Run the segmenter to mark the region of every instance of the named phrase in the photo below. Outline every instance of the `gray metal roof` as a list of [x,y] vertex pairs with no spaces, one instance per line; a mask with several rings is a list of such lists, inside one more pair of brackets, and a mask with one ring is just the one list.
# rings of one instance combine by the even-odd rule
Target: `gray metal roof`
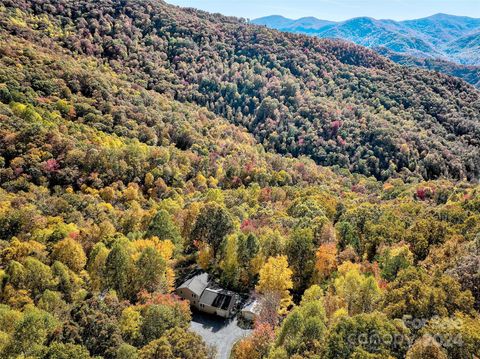
[[210,289],[205,289],[200,299],[200,303],[203,304],[211,306],[214,301],[217,297],[218,296],[218,292],[214,290]]
[[250,312],[254,314],[260,314],[261,310],[261,305],[260,301],[256,299],[257,300],[252,300],[245,305],[242,310],[242,312]]
[[224,290],[216,290],[207,288],[203,293],[200,299],[200,304],[202,304],[214,307],[225,310],[230,310],[235,303],[235,293]]
[[203,273],[193,277],[186,281],[180,286],[177,288],[180,289],[184,288],[190,290],[194,293],[200,297],[206,288],[207,288],[209,280],[209,277],[207,273]]

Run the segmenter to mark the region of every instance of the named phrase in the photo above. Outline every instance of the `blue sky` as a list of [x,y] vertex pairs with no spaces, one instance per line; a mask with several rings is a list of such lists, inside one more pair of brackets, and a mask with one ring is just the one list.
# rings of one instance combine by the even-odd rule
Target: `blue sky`
[[223,14],[248,18],[252,19],[273,14],[293,18],[309,16],[314,16],[321,19],[338,21],[361,16],[367,16],[379,19],[385,18],[397,20],[412,19],[424,17],[438,13],[446,13],[456,15],[461,15],[480,18],[480,0],[165,0],[170,3],[182,6],[193,7],[212,12],[219,12]]

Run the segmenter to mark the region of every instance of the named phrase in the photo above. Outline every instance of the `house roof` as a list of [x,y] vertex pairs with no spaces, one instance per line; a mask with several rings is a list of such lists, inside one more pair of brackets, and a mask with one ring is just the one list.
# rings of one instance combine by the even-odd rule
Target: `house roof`
[[242,312],[250,312],[257,315],[260,314],[261,310],[261,304],[259,300],[252,300],[249,302],[243,307]]
[[206,288],[207,288],[209,280],[209,277],[207,273],[202,273],[191,278],[178,287],[178,289],[183,289],[183,288],[191,290],[194,293],[200,297]]
[[200,303],[206,305],[218,308],[224,310],[229,310],[235,303],[235,299],[233,301],[234,293],[228,291],[222,290],[216,290],[207,288],[203,293],[200,299]]

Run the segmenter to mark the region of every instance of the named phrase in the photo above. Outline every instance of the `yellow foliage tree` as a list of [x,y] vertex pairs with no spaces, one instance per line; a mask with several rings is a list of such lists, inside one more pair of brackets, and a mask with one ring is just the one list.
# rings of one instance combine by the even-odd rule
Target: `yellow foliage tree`
[[69,268],[73,271],[78,273],[80,271],[85,267],[87,260],[85,253],[81,245],[76,241],[72,238],[68,237],[63,240],[55,244],[53,250],[53,258],[65,264]]
[[92,290],[96,291],[100,291],[102,289],[105,272],[105,268],[106,260],[110,251],[105,246],[103,243],[98,243],[93,249],[90,255],[89,261],[87,267],[88,272],[91,280]]
[[197,262],[200,267],[205,270],[209,267],[211,263],[213,258],[213,254],[211,248],[206,243],[202,242],[199,245],[198,255]]
[[319,280],[322,280],[328,277],[335,269],[337,264],[336,259],[337,252],[335,243],[328,243],[320,246],[316,253],[316,262],[315,267]]
[[374,310],[381,297],[381,292],[377,282],[373,276],[368,276],[360,272],[358,265],[350,262],[346,262],[339,267],[339,277],[335,279],[334,286],[336,294],[342,299],[349,314],[352,315],[371,312]]
[[278,293],[281,299],[279,311],[284,311],[291,303],[292,298],[289,290],[293,288],[293,284],[292,277],[293,273],[288,264],[287,257],[285,256],[279,256],[275,257],[270,257],[267,262],[262,268],[259,273],[259,281],[256,290],[262,294]]
[[175,284],[175,275],[174,271],[171,267],[171,263],[175,247],[174,243],[169,240],[161,240],[157,237],[154,236],[147,240],[143,239],[137,240],[133,242],[133,246],[136,252],[133,255],[133,260],[137,261],[142,251],[149,247],[155,248],[165,261],[168,265],[165,271],[165,276],[169,293],[170,292],[173,291]]
[[119,323],[119,326],[123,336],[133,341],[137,339],[140,335],[141,317],[140,312],[134,307],[127,307],[122,311]]
[[45,245],[35,241],[30,240],[28,241],[20,241],[17,237],[12,237],[9,247],[8,247],[1,252],[2,256],[5,261],[15,260],[20,261],[28,256],[33,256],[39,258],[46,256]]

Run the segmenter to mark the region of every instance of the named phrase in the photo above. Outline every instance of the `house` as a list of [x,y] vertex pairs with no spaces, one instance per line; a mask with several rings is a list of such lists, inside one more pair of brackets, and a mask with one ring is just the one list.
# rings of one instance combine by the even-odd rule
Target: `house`
[[260,315],[261,309],[261,302],[257,299],[256,299],[248,301],[241,311],[241,314],[246,320],[253,321]]
[[236,305],[238,301],[239,297],[236,293],[219,288],[209,281],[208,273],[202,273],[191,278],[186,281],[176,289],[177,295],[189,301],[192,307],[194,307],[200,311],[211,314],[217,315],[221,317],[228,318],[234,314]]
[[186,281],[176,289],[176,292],[180,297],[190,301],[191,305],[200,310],[199,302],[202,295],[204,291],[208,286],[209,278],[207,273],[203,273],[193,277]]

